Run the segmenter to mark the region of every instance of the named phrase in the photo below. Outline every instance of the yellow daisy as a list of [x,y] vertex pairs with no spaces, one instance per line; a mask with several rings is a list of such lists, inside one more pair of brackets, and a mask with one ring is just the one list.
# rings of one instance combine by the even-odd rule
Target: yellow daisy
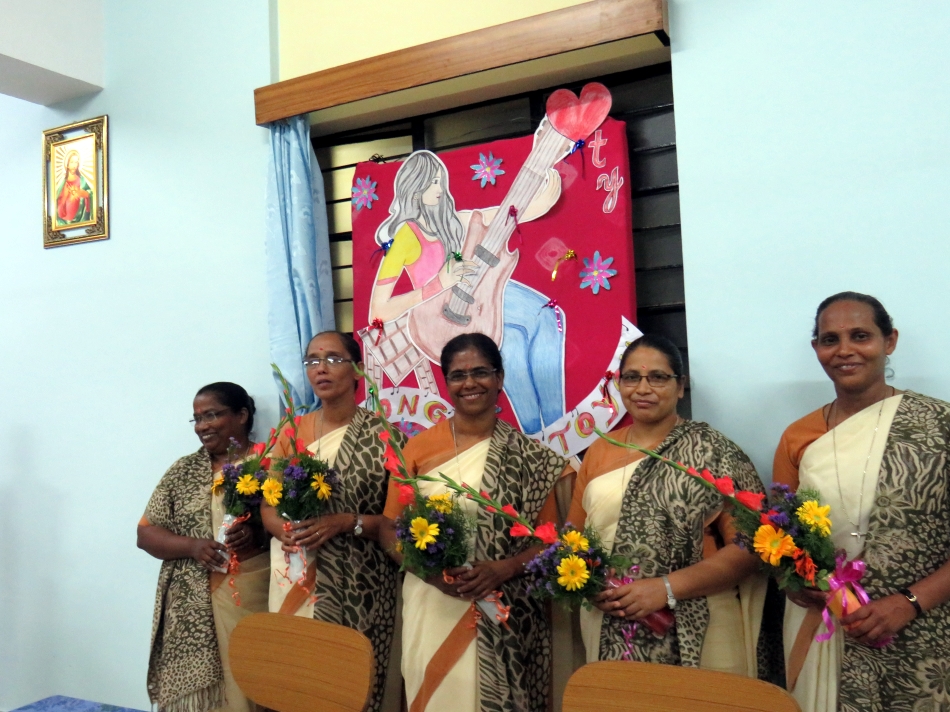
[[416,517],[410,523],[410,530],[412,535],[415,540],[415,547],[423,551],[428,544],[437,542],[435,537],[440,533],[438,524],[429,522],[425,517]]
[[324,475],[319,473],[314,475],[311,484],[311,488],[316,491],[316,496],[321,500],[325,500],[329,499],[332,489],[329,483],[326,482]]
[[589,549],[589,541],[580,531],[572,530],[565,533],[561,538],[563,543],[570,547],[573,552],[583,551]]
[[559,576],[557,580],[558,584],[569,591],[579,590],[585,585],[589,578],[590,574],[585,561],[574,555],[563,558],[557,568]]
[[282,497],[282,493],[283,487],[281,482],[272,478],[267,478],[261,488],[264,499],[269,506],[277,506]]
[[830,511],[830,505],[820,506],[816,500],[810,500],[804,502],[796,511],[799,521],[810,528],[813,531],[818,531],[824,536],[830,536],[831,530],[831,521],[828,515]]
[[762,525],[756,532],[753,543],[755,551],[759,553],[762,560],[773,566],[778,566],[783,556],[791,556],[797,549],[793,539],[781,529],[776,530],[772,525]]
[[428,496],[427,507],[435,510],[441,513],[446,514],[451,512],[453,508],[452,494],[447,492],[442,494]]
[[253,475],[247,474],[239,478],[236,484],[236,490],[238,494],[248,496],[256,494],[260,489],[260,483]]
[[214,478],[211,491],[213,495],[218,495],[223,491],[224,487],[224,474],[219,474]]

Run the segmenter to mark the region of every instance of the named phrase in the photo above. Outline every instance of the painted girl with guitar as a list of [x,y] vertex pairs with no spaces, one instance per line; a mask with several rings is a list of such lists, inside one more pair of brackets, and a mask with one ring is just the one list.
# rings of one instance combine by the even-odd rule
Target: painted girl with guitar
[[[479,323],[483,309],[474,296],[479,289],[503,333],[494,337],[499,340],[507,374],[505,390],[523,432],[537,433],[564,414],[563,334],[553,310],[543,308],[549,298],[509,278],[519,255],[507,251],[505,244],[512,229],[510,225],[503,242],[492,251],[486,238],[473,245],[472,232],[485,230],[496,220],[510,217],[509,207],[503,215],[499,206],[475,211],[456,209],[445,164],[431,151],[416,151],[409,156],[397,172],[394,183],[395,195],[388,217],[376,231],[376,244],[387,247],[372,290],[369,319],[391,324],[410,311],[408,330],[415,345],[431,360],[437,362],[441,347],[460,331],[491,331],[491,325]],[[561,183],[557,169],[545,167],[517,217],[517,222],[527,222],[545,215],[560,197]],[[447,310],[452,297],[462,298],[467,305],[476,305],[472,319]],[[495,266],[503,260],[510,262],[510,269],[499,268],[496,280],[482,279],[486,265]],[[403,270],[407,273],[413,290],[394,296],[394,290]],[[416,308],[433,303],[436,315],[413,321]]]

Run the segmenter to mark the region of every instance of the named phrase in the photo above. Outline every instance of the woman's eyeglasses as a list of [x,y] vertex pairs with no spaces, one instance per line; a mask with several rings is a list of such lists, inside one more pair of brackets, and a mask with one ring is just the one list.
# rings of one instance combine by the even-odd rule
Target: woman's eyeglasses
[[452,371],[446,377],[446,382],[452,384],[459,384],[463,383],[470,377],[477,381],[485,381],[491,378],[499,369],[478,368],[467,371]]
[[652,372],[643,376],[637,372],[626,372],[621,375],[619,380],[625,386],[634,387],[638,386],[641,380],[645,378],[649,386],[654,387],[662,387],[672,380],[677,380],[680,376],[657,372]]
[[227,411],[225,410],[221,410],[216,412],[213,411],[202,414],[196,414],[193,419],[189,420],[189,423],[193,425],[198,425],[204,422],[210,424],[214,423],[217,419]]
[[316,357],[304,359],[302,362],[305,368],[316,368],[325,363],[330,369],[348,363],[353,363],[352,359],[348,359],[341,356],[330,355],[326,357]]

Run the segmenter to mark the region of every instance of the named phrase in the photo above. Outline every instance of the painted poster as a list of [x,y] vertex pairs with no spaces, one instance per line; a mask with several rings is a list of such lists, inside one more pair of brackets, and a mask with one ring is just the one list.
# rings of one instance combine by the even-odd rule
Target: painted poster
[[632,221],[625,123],[608,118],[610,95],[603,85],[589,84],[578,97],[564,89],[551,94],[544,118],[533,135],[444,152],[416,151],[400,163],[358,163],[353,186],[354,321],[370,373],[381,386],[380,400],[390,419],[412,435],[452,413],[438,363],[442,346],[455,335],[480,330],[500,344],[506,372],[499,416],[568,456],[590,445],[594,425],[608,430],[621,416],[616,387],[605,373],[615,370],[624,345],[636,337]]

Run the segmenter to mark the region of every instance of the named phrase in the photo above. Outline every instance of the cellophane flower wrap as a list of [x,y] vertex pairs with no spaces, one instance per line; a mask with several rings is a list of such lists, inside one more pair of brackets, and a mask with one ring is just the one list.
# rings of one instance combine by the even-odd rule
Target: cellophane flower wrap
[[475,520],[465,512],[455,493],[447,492],[426,497],[413,490],[412,498],[396,521],[396,550],[402,554],[402,570],[408,571],[423,579],[439,574],[448,569],[464,565],[468,561],[472,536],[475,528]]
[[604,591],[611,569],[624,570],[629,564],[620,558],[608,555],[596,531],[590,526],[581,531],[567,523],[560,531],[556,540],[547,546],[525,566],[528,579],[528,590],[536,598],[555,601],[568,608],[580,605],[591,610],[591,598]]

